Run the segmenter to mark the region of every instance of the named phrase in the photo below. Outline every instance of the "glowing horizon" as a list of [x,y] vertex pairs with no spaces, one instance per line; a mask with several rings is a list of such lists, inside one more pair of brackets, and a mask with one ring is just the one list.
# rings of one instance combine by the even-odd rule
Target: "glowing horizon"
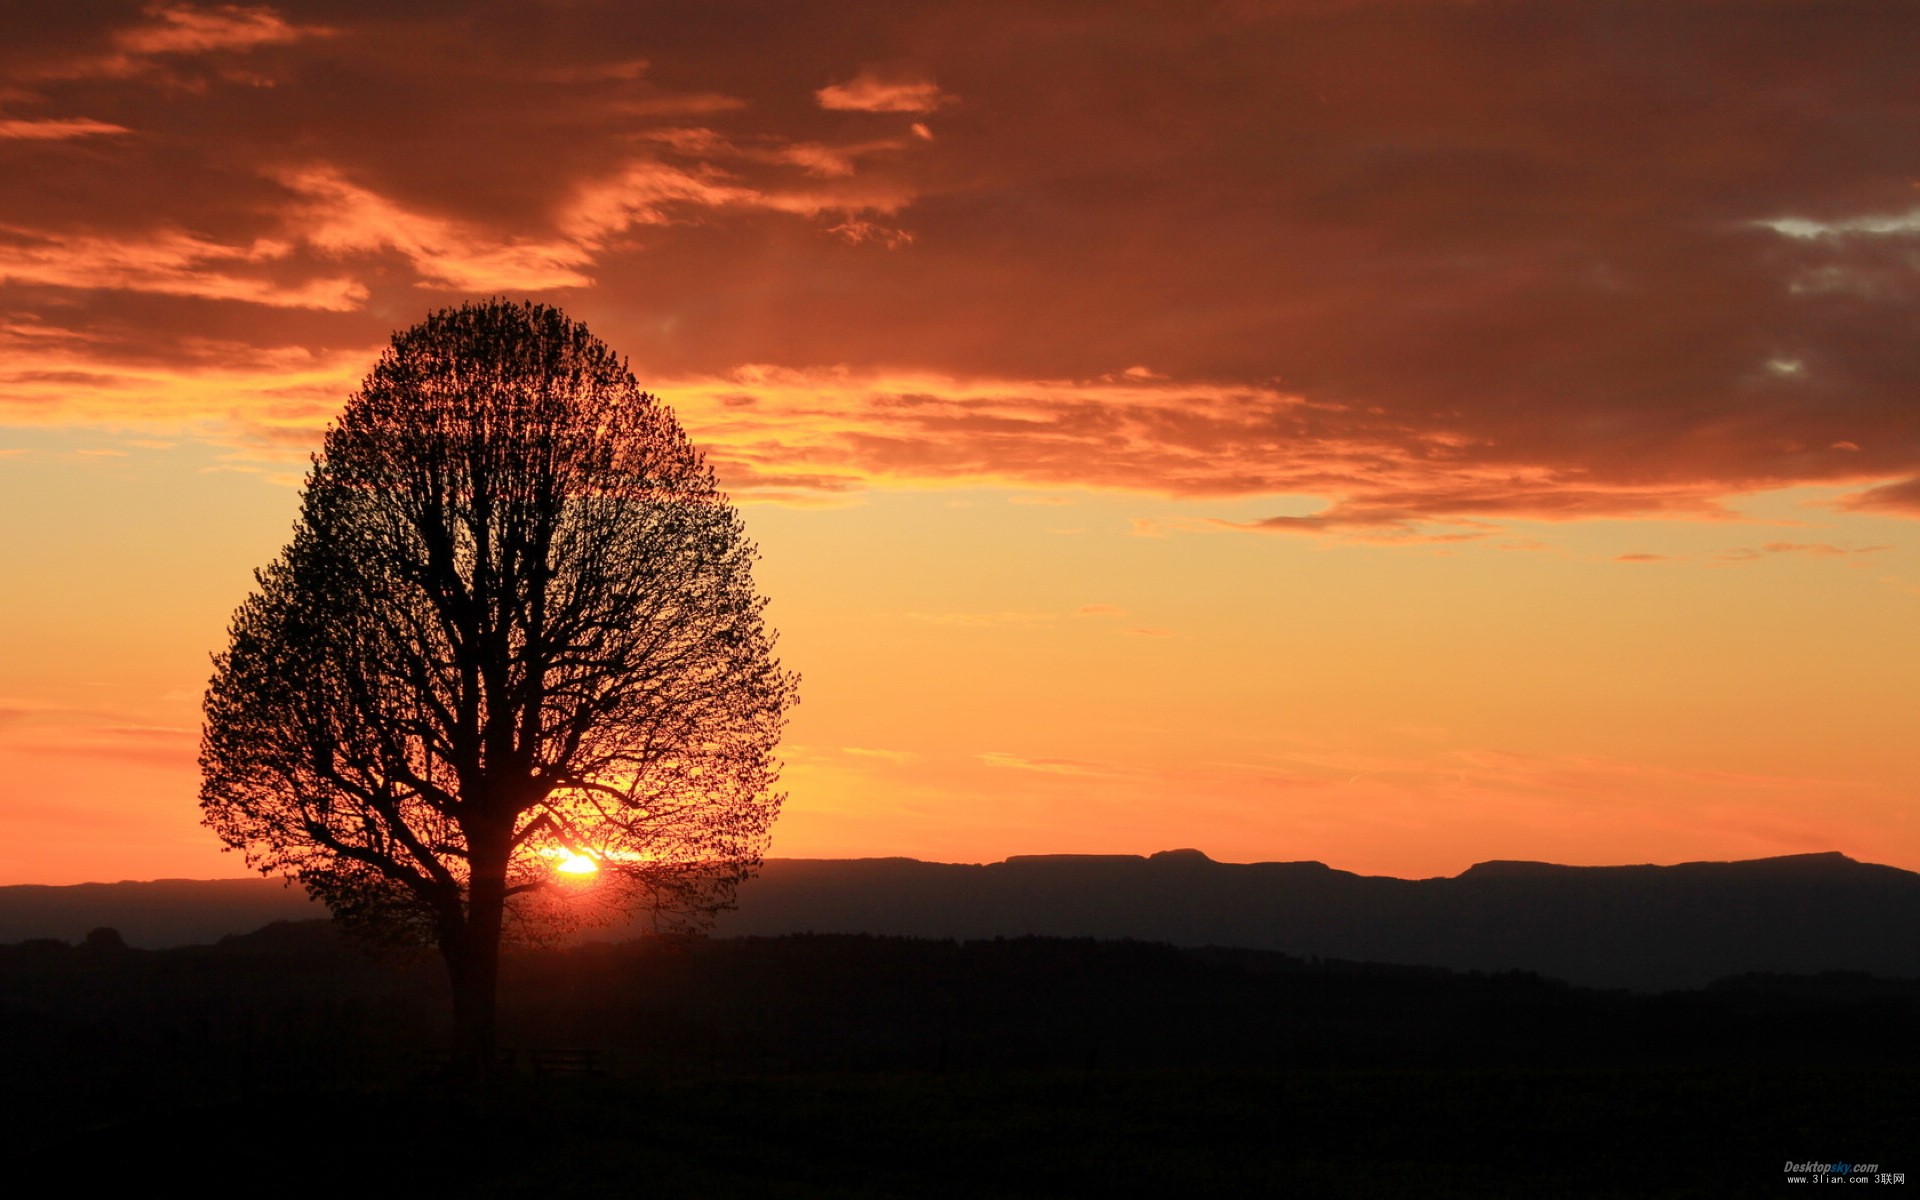
[[784,661],[804,675],[771,855],[996,861],[1017,853],[1203,851],[1223,861],[1316,859],[1362,873],[1451,876],[1476,861],[1671,862],[1824,851],[1920,870],[1910,711],[1920,676],[1920,347],[1911,336],[1920,163],[1905,130],[1914,16],[1861,2],[1802,20],[1781,7],[1633,5],[1612,16],[1529,18],[1524,7],[1299,2],[1105,14],[1097,37],[1065,9],[932,5],[840,23],[758,10],[730,21],[548,11],[528,29],[299,3],[247,7],[128,3],[0,23],[0,536],[0,884],[246,874],[196,822],[198,702],[233,608],[289,535],[307,456],[390,335],[438,308],[497,293],[557,304],[624,355],[703,447],[747,519]]

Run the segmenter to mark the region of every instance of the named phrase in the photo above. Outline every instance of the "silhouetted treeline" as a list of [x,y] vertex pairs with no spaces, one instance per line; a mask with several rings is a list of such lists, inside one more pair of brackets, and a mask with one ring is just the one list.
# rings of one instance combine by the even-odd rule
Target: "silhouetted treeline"
[[[964,942],[846,935],[794,935],[777,938],[642,940],[519,952],[510,958],[503,988],[503,1029],[509,1046],[591,1048],[602,1064],[626,1073],[673,1075],[977,1069],[1183,1069],[1649,1065],[1760,1066],[1849,1055],[1870,1043],[1876,1062],[1920,1064],[1920,981],[1846,973],[1729,978],[1706,989],[1655,996],[1580,988],[1525,972],[1483,973],[1299,958],[1272,952],[1086,939],[1019,938]],[[318,921],[279,924],[207,947],[142,952],[101,937],[76,946],[45,939],[0,947],[0,1066],[16,1081],[58,1063],[64,1075],[164,1064],[170,1078],[212,1077],[253,1064],[287,1077],[314,1069],[332,1079],[420,1064],[441,1035],[442,980],[430,961],[370,957]]]

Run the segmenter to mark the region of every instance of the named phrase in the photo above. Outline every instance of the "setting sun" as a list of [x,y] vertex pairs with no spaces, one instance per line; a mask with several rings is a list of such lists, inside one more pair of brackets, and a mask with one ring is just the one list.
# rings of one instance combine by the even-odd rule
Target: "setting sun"
[[599,870],[597,862],[589,856],[575,853],[569,854],[557,865],[556,869],[559,873],[581,877],[593,875]]

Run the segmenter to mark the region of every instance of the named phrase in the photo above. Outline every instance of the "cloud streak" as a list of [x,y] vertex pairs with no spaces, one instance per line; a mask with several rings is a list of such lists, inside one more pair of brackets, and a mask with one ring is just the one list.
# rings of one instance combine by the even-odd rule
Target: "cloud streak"
[[56,326],[17,320],[0,323],[0,423],[16,425],[94,425],[124,430],[142,428],[203,437],[234,447],[253,458],[289,462],[303,460],[345,396],[355,389],[378,353],[376,345],[318,352],[302,346],[261,348],[205,336],[182,339],[161,355],[136,341],[80,336]]
[[[56,59],[28,75],[49,80],[134,77],[158,72],[171,62],[194,57],[242,55],[265,47],[284,46],[333,33],[327,26],[290,23],[278,10],[266,6],[169,4],[156,2],[141,9],[144,20],[106,31],[107,51]],[[255,76],[240,75],[241,79],[258,80]]]
[[285,242],[262,238],[245,244],[224,243],[173,228],[134,236],[57,235],[42,231],[0,225],[0,282],[89,290],[110,289],[242,302],[267,306],[342,311],[356,307],[367,297],[366,287],[351,278],[323,277],[282,284],[265,271],[248,270],[284,260],[291,247]]
[[0,120],[0,139],[39,141],[65,140],[86,137],[122,134],[130,132],[125,126],[84,118],[49,118],[45,119],[14,119]]
[[423,283],[461,290],[542,289],[584,286],[592,281],[578,269],[591,258],[588,249],[578,241],[502,239],[452,220],[414,212],[345,179],[337,170],[321,165],[284,172],[280,180],[303,200],[289,217],[289,224],[300,229],[302,238],[324,254],[339,255],[394,250],[409,260]]
[[246,50],[265,45],[287,44],[325,31],[315,28],[301,28],[291,25],[272,8],[229,5],[214,7],[156,4],[145,9],[150,21],[114,34],[115,45],[130,55],[199,54],[219,50]]
[[822,109],[847,112],[927,114],[954,102],[956,98],[943,93],[933,81],[911,72],[890,72],[868,67],[847,81],[826,86],[814,93]]

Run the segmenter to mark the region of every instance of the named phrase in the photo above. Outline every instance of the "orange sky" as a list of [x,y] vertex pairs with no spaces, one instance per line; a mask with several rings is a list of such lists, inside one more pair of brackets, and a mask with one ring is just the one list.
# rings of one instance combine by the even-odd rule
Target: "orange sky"
[[1200,848],[1222,860],[1314,859],[1365,872],[1448,875],[1487,857],[1656,862],[1830,850],[1918,869],[1920,518],[1920,13],[1883,4],[1274,2],[1203,4],[712,4],[669,15],[608,2],[486,6],[82,4],[0,14],[0,883],[242,874],[196,821],[198,702],[229,614],[290,533],[305,456],[392,332],[460,300],[497,294],[555,302],[624,354],[709,451],[759,543],[784,660],[804,674],[773,853],[993,860],[1012,853]]

